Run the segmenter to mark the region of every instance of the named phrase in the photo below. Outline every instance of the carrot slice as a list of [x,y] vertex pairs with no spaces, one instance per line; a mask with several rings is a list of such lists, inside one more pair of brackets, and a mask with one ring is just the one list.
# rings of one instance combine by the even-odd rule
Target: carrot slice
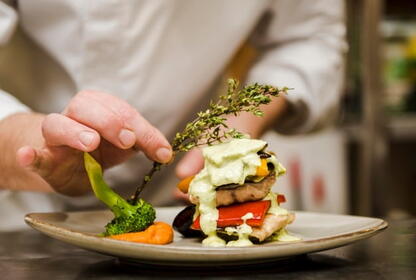
[[109,236],[109,238],[124,241],[143,243],[161,245],[171,243],[173,239],[173,234],[174,236],[173,230],[171,226],[163,222],[156,222],[145,230],[140,232],[134,232],[115,235]]
[[257,167],[256,172],[256,174],[254,175],[261,177],[267,176],[269,173],[268,167],[267,164],[267,160],[265,159],[261,159],[261,165]]
[[189,187],[189,186],[191,182],[195,176],[191,176],[187,177],[183,179],[178,183],[177,187],[180,191],[184,193],[188,193]]

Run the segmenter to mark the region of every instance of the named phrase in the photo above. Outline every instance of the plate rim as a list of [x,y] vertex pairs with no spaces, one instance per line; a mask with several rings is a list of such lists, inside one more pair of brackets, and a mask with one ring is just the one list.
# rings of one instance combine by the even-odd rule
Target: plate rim
[[[350,215],[346,215],[300,211],[292,211],[296,214],[311,214],[339,216],[344,216],[373,219],[377,223],[370,227],[359,230],[310,240],[305,240],[287,243],[272,243],[248,247],[216,248],[184,246],[179,247],[172,244],[166,246],[128,242],[110,239],[103,241],[102,237],[92,234],[72,230],[68,228],[58,226],[48,222],[40,220],[35,216],[39,215],[52,214],[62,214],[102,212],[107,212],[110,210],[94,210],[92,211],[45,212],[37,212],[27,214],[24,219],[27,224],[36,230],[51,237],[81,248],[125,259],[133,260],[135,262],[157,264],[170,264],[179,265],[175,262],[183,262],[183,258],[177,259],[171,256],[178,254],[178,250],[187,251],[181,253],[182,258],[186,255],[187,266],[192,263],[199,264],[230,264],[242,262],[248,262],[253,263],[260,260],[267,260],[326,250],[346,245],[372,236],[388,227],[388,223],[384,220],[379,218]],[[129,252],[134,252],[134,250],[143,250],[150,254],[152,250],[161,251],[165,254],[165,258],[155,257],[142,257],[132,256]],[[108,250],[108,246],[97,248],[91,245],[98,245],[103,242],[113,245],[118,250],[124,250],[122,254],[113,252],[115,250]],[[283,249],[289,249],[290,254],[278,254],[278,248]],[[219,255],[226,255],[234,258],[229,259],[223,257],[218,259],[210,259]],[[160,207],[156,209],[173,209],[179,207]],[[204,261],[200,257],[202,255],[211,258]],[[250,251],[251,257],[245,256],[248,251]],[[75,237],[78,237],[78,242],[74,242]],[[266,251],[268,253],[263,256],[261,255]],[[192,259],[196,256],[200,256],[196,259]],[[200,249],[203,248],[203,254]]]

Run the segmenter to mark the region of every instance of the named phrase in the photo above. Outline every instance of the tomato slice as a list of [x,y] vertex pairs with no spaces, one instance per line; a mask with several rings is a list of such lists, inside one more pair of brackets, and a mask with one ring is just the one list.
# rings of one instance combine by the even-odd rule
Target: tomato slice
[[[263,224],[264,218],[267,212],[270,207],[270,200],[262,200],[260,201],[246,202],[246,203],[230,205],[231,206],[223,206],[218,208],[219,212],[219,218],[217,222],[217,228],[223,228],[229,226],[237,226],[243,224],[243,220],[240,218],[249,213],[253,213],[253,218],[246,221],[247,224],[251,226],[260,226]],[[198,216],[192,225],[191,228],[196,230],[200,230],[200,216]],[[278,194],[277,198],[278,204],[286,202],[285,195]]]

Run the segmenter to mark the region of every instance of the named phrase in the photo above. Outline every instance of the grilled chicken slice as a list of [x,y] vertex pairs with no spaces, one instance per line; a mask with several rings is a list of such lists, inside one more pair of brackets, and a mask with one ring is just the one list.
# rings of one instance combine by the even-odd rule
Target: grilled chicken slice
[[271,172],[270,174],[265,177],[262,181],[256,183],[252,182],[248,182],[241,185],[236,185],[233,187],[221,187],[217,189],[216,194],[216,202],[217,206],[225,206],[230,205],[236,203],[241,203],[251,201],[255,201],[263,199],[270,191],[271,188],[276,181],[275,172]]
[[[236,203],[241,203],[251,201],[255,201],[263,199],[269,192],[276,180],[275,171],[269,173],[262,181],[256,183],[254,182],[247,182],[242,185],[235,185],[237,184],[222,186],[217,188],[216,195],[216,207],[230,205]],[[198,204],[198,198],[196,197],[190,196],[190,201],[194,204]]]
[[275,232],[285,227],[289,224],[293,222],[295,217],[293,213],[289,213],[288,215],[281,215],[267,214],[261,227],[253,227],[252,230],[253,230],[250,236],[256,238],[260,242],[264,241],[266,239],[270,236]]

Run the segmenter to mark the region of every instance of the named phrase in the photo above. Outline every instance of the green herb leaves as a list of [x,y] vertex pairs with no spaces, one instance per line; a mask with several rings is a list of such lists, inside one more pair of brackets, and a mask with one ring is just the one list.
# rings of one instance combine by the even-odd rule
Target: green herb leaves
[[[205,145],[211,145],[225,140],[231,138],[242,138],[243,134],[234,129],[230,129],[226,123],[226,115],[232,115],[237,116],[242,112],[250,112],[259,117],[263,116],[264,114],[259,107],[263,105],[271,102],[272,97],[276,97],[283,93],[287,94],[288,87],[279,88],[268,85],[261,85],[257,83],[239,89],[239,82],[234,79],[228,79],[228,85],[227,94],[221,96],[217,102],[211,102],[207,110],[199,112],[196,119],[186,125],[183,131],[176,134],[172,142],[172,147],[174,154],[180,152],[186,152],[195,147]],[[145,177],[142,183],[138,188],[133,197],[133,201],[137,201],[139,195],[145,186],[151,179],[156,170],[160,170],[161,163],[154,163],[153,167]]]
[[228,138],[241,138],[243,135],[234,129],[229,129],[226,123],[226,115],[233,115],[237,116],[240,112],[250,112],[257,116],[263,116],[264,112],[259,109],[259,105],[271,103],[271,98],[287,92],[288,87],[278,88],[267,85],[260,85],[256,83],[252,85],[247,86],[240,90],[238,88],[239,84],[237,80],[229,78],[227,94],[220,96],[218,103],[211,102],[208,109],[197,114],[197,118],[193,121],[187,124],[185,128],[182,132],[177,133],[172,143],[173,152],[185,152],[195,147],[203,145],[211,145],[215,143],[220,142]]

